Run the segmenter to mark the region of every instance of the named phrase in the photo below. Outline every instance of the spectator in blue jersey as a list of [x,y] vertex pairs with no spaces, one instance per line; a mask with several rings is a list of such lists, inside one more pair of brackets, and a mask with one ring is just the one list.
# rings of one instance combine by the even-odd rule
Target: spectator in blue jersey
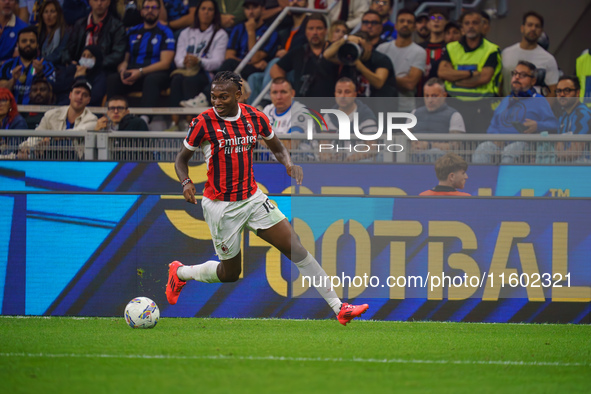
[[174,107],[179,106],[180,101],[189,99],[199,95],[210,83],[213,78],[213,72],[217,70],[223,62],[228,41],[228,35],[221,27],[221,14],[217,4],[214,0],[199,0],[197,13],[192,27],[182,31],[179,37],[174,60],[177,68],[173,73],[171,85],[170,105]]
[[394,25],[390,19],[392,14],[393,0],[371,0],[370,10],[376,11],[380,15],[382,23],[382,31],[380,37],[383,41],[391,41],[397,38],[397,32]]
[[[264,0],[245,0],[243,4],[246,21],[234,27],[231,33],[226,54],[226,59],[220,68],[220,71],[233,71],[240,63],[257,42],[267,30],[268,26],[264,24],[262,17],[264,9]],[[273,57],[277,49],[278,37],[277,33],[273,32],[271,36],[258,52],[257,51],[246,66],[241,72],[241,76],[246,79],[252,74],[258,72],[263,72],[268,64],[267,62]]]
[[49,62],[38,56],[37,28],[33,27],[28,27],[21,30],[18,35],[18,48],[20,56],[14,58],[5,62],[0,69],[0,87],[5,87],[12,91],[18,104],[29,104],[29,95],[33,79],[37,75],[41,74],[47,78],[51,83],[55,83],[55,73],[53,65]]
[[14,50],[17,43],[17,36],[20,31],[28,25],[14,14],[14,7],[17,2],[16,0],[0,0],[0,64],[13,57]]
[[107,97],[111,97],[137,91],[142,91],[141,106],[146,107],[158,107],[160,92],[169,87],[169,79],[170,68],[174,57],[175,41],[172,31],[166,26],[161,24],[158,20],[160,9],[160,4],[158,0],[145,0],[142,10],[143,23],[128,30],[129,44],[129,50],[125,55],[125,59],[118,67],[118,74],[113,74],[108,77]]
[[41,50],[41,54],[44,59],[50,62],[56,67],[62,64],[62,54],[65,48],[69,38],[69,32],[66,28],[62,8],[57,0],[46,0],[41,6],[39,13],[39,45]]
[[78,20],[73,27],[67,46],[67,50],[64,52],[62,62],[67,63],[76,62],[80,59],[85,47],[89,45],[98,45],[101,49],[103,57],[103,67],[107,73],[114,72],[119,64],[123,61],[125,55],[127,44],[126,33],[123,25],[117,15],[113,15],[109,10],[111,0],[88,0],[92,11],[85,17]]
[[[517,134],[521,133],[528,134],[539,133],[543,131],[554,132],[558,129],[558,123],[547,100],[535,91],[534,86],[536,80],[535,75],[536,68],[532,63],[525,61],[520,61],[511,73],[511,94],[503,99],[495,111],[487,133],[492,134]],[[480,144],[475,151],[472,158],[473,163],[493,163],[497,154],[501,153],[501,162],[507,164],[519,162],[527,144],[522,141],[508,143],[487,141]]]
[[197,0],[161,0],[164,4],[164,8],[160,14],[160,20],[163,24],[167,24],[170,29],[174,31],[180,30],[192,26],[197,8]]
[[[591,134],[591,110],[580,101],[580,82],[577,76],[564,76],[559,78],[556,90],[557,100],[562,110],[559,116],[559,134]],[[555,151],[557,160],[561,162],[577,162],[575,163],[589,162],[589,152],[584,152],[585,143],[581,142],[558,142]]]

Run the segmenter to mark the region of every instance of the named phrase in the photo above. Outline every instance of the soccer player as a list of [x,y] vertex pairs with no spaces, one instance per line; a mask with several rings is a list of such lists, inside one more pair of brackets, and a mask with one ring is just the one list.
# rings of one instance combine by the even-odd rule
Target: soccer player
[[[287,219],[257,186],[254,179],[252,163],[252,150],[259,135],[263,137],[278,161],[285,166],[288,174],[301,184],[303,177],[302,167],[292,164],[288,151],[273,132],[266,116],[254,107],[238,102],[241,96],[241,77],[234,73],[227,71],[218,73],[212,82],[211,97],[213,107],[193,119],[182,149],[177,156],[175,164],[176,173],[183,187],[183,194],[187,202],[196,203],[196,190],[188,174],[188,163],[198,146],[204,151],[208,172],[208,178],[203,192],[202,205],[205,219],[210,229],[216,253],[222,261],[210,260],[200,265],[186,266],[177,261],[170,263],[166,294],[169,304],[176,304],[181,290],[190,279],[208,283],[237,281],[241,272],[241,257],[240,242],[242,229],[246,226],[294,262],[303,276],[322,278],[328,276],[312,255],[303,247]],[[344,325],[367,310],[368,304],[356,306],[341,302],[330,285],[330,281],[321,281],[327,285],[316,288],[336,314],[339,322]]]

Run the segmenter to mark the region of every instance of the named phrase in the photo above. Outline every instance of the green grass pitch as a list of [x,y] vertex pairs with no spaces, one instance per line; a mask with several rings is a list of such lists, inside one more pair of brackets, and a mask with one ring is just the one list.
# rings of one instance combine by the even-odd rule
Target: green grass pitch
[[565,392],[589,392],[591,385],[591,325],[548,325],[354,321],[344,328],[335,320],[234,319],[162,318],[156,327],[150,330],[130,329],[122,318],[28,318],[0,317],[0,392],[6,393],[349,393],[398,392],[436,393]]

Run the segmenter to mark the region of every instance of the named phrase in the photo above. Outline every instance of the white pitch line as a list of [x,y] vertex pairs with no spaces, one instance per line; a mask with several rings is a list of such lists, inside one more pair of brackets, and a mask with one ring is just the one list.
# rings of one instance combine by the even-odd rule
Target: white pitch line
[[506,361],[484,360],[428,360],[406,359],[384,359],[362,358],[320,358],[298,357],[268,356],[247,356],[225,355],[181,356],[183,355],[132,355],[98,354],[62,354],[40,353],[0,353],[0,357],[56,358],[110,358],[133,359],[146,359],[187,360],[226,360],[249,361],[282,361],[307,362],[361,363],[392,364],[438,364],[461,365],[491,365],[514,366],[540,366],[563,367],[591,367],[591,364],[585,363],[575,363],[532,361]]

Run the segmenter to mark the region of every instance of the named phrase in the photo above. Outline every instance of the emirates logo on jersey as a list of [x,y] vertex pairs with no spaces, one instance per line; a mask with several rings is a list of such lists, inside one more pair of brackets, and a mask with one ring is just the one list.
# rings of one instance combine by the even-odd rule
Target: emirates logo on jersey
[[256,137],[251,135],[243,137],[240,136],[231,138],[226,138],[220,141],[220,149],[224,149],[225,154],[239,153],[244,152],[250,149],[256,142]]

